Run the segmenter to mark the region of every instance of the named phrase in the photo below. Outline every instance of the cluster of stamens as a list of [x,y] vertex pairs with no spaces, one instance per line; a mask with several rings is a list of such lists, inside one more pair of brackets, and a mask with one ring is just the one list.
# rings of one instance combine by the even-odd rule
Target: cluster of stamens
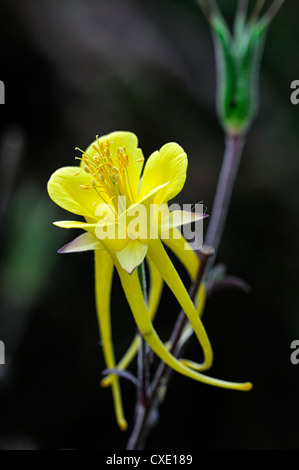
[[91,188],[95,189],[100,196],[105,200],[105,195],[108,196],[108,203],[110,202],[114,203],[114,200],[119,196],[127,196],[132,203],[133,197],[129,179],[127,169],[131,164],[125,147],[118,147],[115,155],[112,155],[110,148],[111,143],[107,140],[106,142],[101,142],[97,138],[97,143],[92,145],[95,152],[93,156],[87,153],[82,151],[82,171],[83,171],[91,176],[91,180],[86,184],[80,186],[81,189],[86,190]]

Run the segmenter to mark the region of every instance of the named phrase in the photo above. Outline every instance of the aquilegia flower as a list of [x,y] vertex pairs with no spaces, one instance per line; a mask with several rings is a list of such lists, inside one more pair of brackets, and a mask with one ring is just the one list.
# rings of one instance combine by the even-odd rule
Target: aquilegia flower
[[[95,282],[97,310],[100,331],[107,368],[116,369],[116,363],[113,350],[110,317],[110,301],[113,267],[117,269],[124,291],[139,331],[155,353],[169,366],[182,374],[201,382],[222,387],[249,391],[251,384],[226,382],[206,376],[199,372],[206,370],[212,365],[213,357],[211,345],[199,315],[170,259],[163,246],[162,240],[184,264],[193,279],[199,265],[199,260],[192,249],[186,249],[187,243],[177,226],[201,219],[201,214],[179,211],[169,212],[167,203],[180,192],[186,179],[187,157],[183,149],[177,143],[168,143],[150,156],[146,163],[141,177],[144,159],[136,137],[132,132],[114,132],[95,140],[82,154],[80,167],[63,167],[56,171],[51,177],[48,183],[48,192],[53,201],[63,208],[75,214],[83,216],[87,222],[71,221],[54,222],[59,227],[84,229],[84,233],[58,251],[64,253],[95,250]],[[187,316],[203,350],[205,360],[200,364],[176,359],[162,342],[154,329],[152,322],[160,298],[162,279],[169,286]],[[118,376],[114,374],[106,379],[106,385],[111,385],[114,401],[117,421],[121,429],[125,429],[127,425],[123,414]],[[145,258],[148,263],[152,283],[149,295],[149,306],[146,305],[137,272],[136,267],[140,266]],[[118,368],[125,368],[135,353],[138,340],[135,340]]]

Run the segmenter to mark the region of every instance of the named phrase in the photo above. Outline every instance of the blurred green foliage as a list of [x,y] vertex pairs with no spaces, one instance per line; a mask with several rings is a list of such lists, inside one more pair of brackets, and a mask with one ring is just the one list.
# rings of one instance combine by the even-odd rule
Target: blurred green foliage
[[6,300],[17,308],[24,308],[28,305],[31,306],[33,301],[38,297],[44,286],[51,276],[51,269],[55,262],[56,236],[49,226],[49,221],[53,220],[55,212],[53,207],[49,203],[48,199],[36,182],[30,180],[21,183],[10,204],[6,232],[6,238],[2,263],[0,274],[2,294]]

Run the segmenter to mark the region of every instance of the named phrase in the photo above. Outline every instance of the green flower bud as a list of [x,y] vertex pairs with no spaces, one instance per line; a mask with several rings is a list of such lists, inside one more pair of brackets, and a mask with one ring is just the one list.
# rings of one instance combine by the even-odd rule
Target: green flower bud
[[245,133],[256,115],[258,108],[258,83],[261,59],[267,30],[271,20],[284,0],[276,0],[265,14],[259,19],[257,18],[264,1],[258,2],[249,20],[246,19],[247,1],[240,0],[236,15],[233,34],[229,29],[214,0],[198,1],[208,17],[213,35],[215,50],[217,78],[217,112],[222,125],[226,132],[233,135]]

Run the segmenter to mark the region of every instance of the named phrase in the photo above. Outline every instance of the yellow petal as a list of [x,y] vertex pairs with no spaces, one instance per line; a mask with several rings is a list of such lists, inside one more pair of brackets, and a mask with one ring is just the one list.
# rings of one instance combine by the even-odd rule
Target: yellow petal
[[148,250],[148,255],[159,271],[162,277],[169,287],[177,299],[182,308],[186,314],[203,349],[205,359],[203,363],[199,366],[201,370],[206,370],[212,365],[213,359],[213,354],[210,342],[204,327],[198,315],[195,307],[189,296],[187,291],[165,250],[160,240],[152,240]]
[[[187,243],[179,230],[175,229],[171,232],[177,231],[176,236],[178,238],[171,238],[165,242],[174,253],[180,260],[189,274],[192,280],[196,277],[200,262],[193,250],[185,250],[185,243]],[[163,280],[158,270],[148,257],[147,260],[150,276],[150,285],[148,301],[148,307],[151,320],[155,318],[156,312],[160,301],[163,284]],[[129,365],[136,355],[140,341],[139,335],[136,335],[128,349],[116,367],[118,370],[125,370]],[[197,313],[201,316],[204,309],[205,301],[205,290],[202,283],[195,302]],[[188,323],[182,335],[182,343],[184,343],[194,332],[192,327]],[[107,376],[102,380],[102,384],[106,386],[110,385],[116,376]]]
[[103,245],[100,242],[95,236],[87,232],[79,236],[58,250],[58,253],[64,253],[83,252],[91,250],[102,249],[104,249]]
[[168,143],[161,148],[160,150],[153,153],[146,162],[142,178],[139,196],[140,199],[156,187],[168,182],[169,184],[162,193],[159,193],[156,198],[155,203],[162,203],[168,201],[177,195],[182,189],[186,179],[187,163],[187,156],[183,149],[176,143]]
[[153,320],[154,319],[160,302],[163,286],[163,280],[161,275],[159,271],[149,258],[147,256],[147,261],[149,269],[150,279],[150,286],[148,300],[148,306],[150,318]]
[[[160,300],[163,286],[163,281],[159,272],[151,261],[147,259],[149,270],[150,278],[150,282],[148,302],[148,307],[150,319],[153,321],[155,317]],[[140,335],[135,335],[134,339],[126,352],[120,361],[115,367],[120,370],[125,370],[129,365],[136,355],[137,353],[140,342]],[[102,380],[102,385],[105,386],[111,385],[111,383],[115,380],[115,376],[109,375]]]
[[130,276],[125,272],[119,264],[116,257],[114,255],[114,262],[118,271],[124,291],[139,330],[152,349],[158,356],[163,361],[171,368],[180,373],[195,380],[208,384],[225,388],[247,391],[252,388],[252,383],[241,383],[227,382],[209,377],[190,369],[175,358],[172,354],[168,352],[165,346],[161,341],[153,327],[152,323],[150,319],[148,310],[145,304],[139,281],[137,272],[135,270]]
[[[205,284],[206,283],[202,282],[199,289],[195,300],[195,304],[197,312],[200,318],[202,317],[204,311],[206,300],[206,293]],[[181,348],[185,343],[191,337],[194,332],[193,328],[191,326],[189,322],[185,327],[181,336],[179,343],[179,348]],[[185,359],[181,359],[180,358],[181,362],[186,363],[187,366],[196,369],[194,370],[198,370],[198,364],[192,362],[192,366],[190,361],[187,362]]]
[[203,281],[200,285],[197,295],[196,300],[198,314],[201,318],[203,314],[206,301],[206,287],[204,282]]
[[[105,143],[108,139],[110,143],[110,151],[112,156],[116,155],[117,149],[120,147],[125,147],[129,158],[129,166],[126,171],[129,179],[131,188],[133,195],[134,200],[136,199],[137,195],[140,176],[142,170],[143,164],[143,157],[142,150],[138,148],[138,141],[137,137],[134,133],[125,131],[116,131],[100,137],[98,138],[99,142]],[[96,151],[93,146],[98,144],[97,139],[86,149],[86,153],[92,157],[93,157]]]
[[169,182],[166,182],[158,186],[155,186],[152,190],[148,192],[141,198],[139,198],[138,202],[130,205],[126,211],[127,216],[128,215],[133,214],[136,209],[137,208],[142,205],[147,209],[150,205],[151,204],[155,204],[155,201],[156,197],[160,197],[161,192],[163,194],[166,187],[169,186]]
[[168,239],[163,239],[163,243],[171,249],[176,256],[181,262],[187,271],[191,279],[193,280],[196,278],[199,267],[200,261],[195,252],[191,249],[186,249],[186,243],[188,246],[188,242],[184,238],[179,229],[175,228],[170,231],[170,235]]
[[[168,239],[163,241],[173,252],[178,258],[181,262],[187,271],[192,281],[196,278],[199,269],[200,261],[193,250],[190,249],[186,250],[186,243],[188,243],[184,238],[179,230],[176,228],[172,230],[172,236]],[[206,299],[205,288],[205,284],[201,282],[195,301],[195,306],[198,314],[201,319],[204,311]],[[191,326],[189,322],[184,329],[180,340],[179,347],[181,348],[182,346],[189,338],[194,332],[193,328]],[[193,368],[194,365],[197,371],[199,365],[196,363],[186,363],[189,367]]]
[[53,222],[53,225],[55,225],[61,228],[71,229],[72,228],[81,228],[85,230],[91,229],[95,230],[96,224],[91,224],[84,222],[76,221],[72,221],[66,220],[68,221],[61,221]]
[[162,185],[155,188],[146,195],[138,202],[130,205],[127,210],[122,213],[118,219],[118,224],[122,227],[126,227],[128,235],[131,239],[137,239],[145,241],[151,236],[152,231],[158,235],[159,226],[157,221],[157,226],[152,228],[150,225],[154,223],[155,219],[152,215],[151,208],[156,206],[155,204],[153,207],[155,197],[161,192],[163,192],[164,188],[169,184],[167,183]]
[[87,185],[90,181],[92,177],[83,171],[80,172],[80,167],[62,167],[52,174],[47,186],[49,195],[54,202],[64,209],[75,214],[80,215],[94,219],[96,219],[95,215],[96,205],[104,202],[96,192],[94,189],[82,189],[79,185]]
[[93,235],[95,235],[95,232],[96,224],[92,224],[78,221],[71,221],[67,220],[69,221],[61,221],[53,222],[53,225],[55,225],[61,228],[71,229],[75,228],[78,229],[82,229],[88,232]]
[[203,214],[192,212],[176,210],[176,211],[169,212],[162,218],[160,227],[161,233],[161,238],[164,238],[168,233],[170,229],[195,222],[201,220],[206,216]]
[[[134,358],[136,356],[140,342],[140,337],[139,335],[135,335],[135,336],[127,351],[119,362],[115,367],[115,369],[117,369],[121,371],[126,369]],[[117,381],[117,376],[111,374],[102,379],[101,384],[103,387],[107,387],[111,385],[116,379]]]
[[[102,344],[105,361],[107,368],[115,369],[115,361],[112,340],[110,314],[110,300],[113,271],[113,262],[108,252],[107,251],[95,250],[95,285],[96,303],[98,320]],[[127,423],[124,417],[121,395],[119,383],[119,379],[117,377],[112,384],[112,391],[115,409],[116,417],[120,429],[125,430],[127,427]]]
[[130,275],[134,271],[136,267],[140,265],[144,259],[146,255],[148,247],[146,244],[141,243],[137,240],[130,240],[127,244],[121,251],[117,251],[116,254],[118,260],[123,269],[127,271]]

